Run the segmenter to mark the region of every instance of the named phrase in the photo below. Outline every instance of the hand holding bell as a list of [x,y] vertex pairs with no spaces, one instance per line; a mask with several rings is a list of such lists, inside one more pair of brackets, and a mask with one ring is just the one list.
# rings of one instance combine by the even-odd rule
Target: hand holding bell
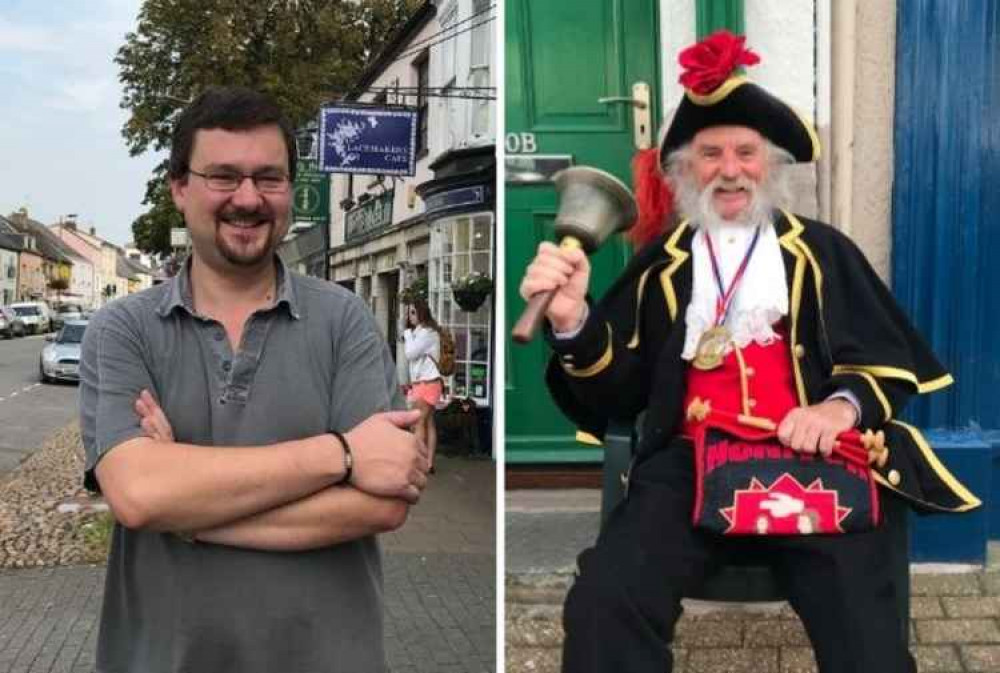
[[[597,250],[611,234],[628,229],[634,221],[637,213],[634,199],[629,189],[616,178],[605,172],[589,167],[580,166],[562,170],[553,178],[560,198],[560,208],[555,220],[555,233],[560,242],[560,249],[582,249],[587,255]],[[512,332],[512,338],[519,343],[525,343],[531,340],[558,289],[552,289],[532,295]]]

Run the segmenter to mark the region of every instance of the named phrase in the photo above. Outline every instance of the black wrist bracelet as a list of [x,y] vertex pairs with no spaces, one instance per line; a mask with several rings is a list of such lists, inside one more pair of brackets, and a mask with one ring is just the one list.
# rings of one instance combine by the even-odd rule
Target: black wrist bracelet
[[338,439],[341,444],[343,449],[344,465],[344,475],[335,485],[349,484],[352,476],[353,466],[353,455],[349,445],[345,437],[338,431],[331,430],[328,432]]

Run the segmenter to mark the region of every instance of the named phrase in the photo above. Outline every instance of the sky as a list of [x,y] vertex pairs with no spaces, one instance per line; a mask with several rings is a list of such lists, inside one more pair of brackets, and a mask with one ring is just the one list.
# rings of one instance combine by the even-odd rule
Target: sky
[[146,210],[142,204],[146,181],[162,156],[151,152],[132,158],[120,133],[128,113],[118,107],[122,96],[114,56],[126,33],[134,29],[141,0],[64,0],[44,3],[36,0],[0,0],[0,89],[3,93],[0,109],[0,214],[6,215],[25,206],[32,218],[49,225],[72,213],[82,227],[95,227],[98,235],[120,246],[131,240],[131,222]]

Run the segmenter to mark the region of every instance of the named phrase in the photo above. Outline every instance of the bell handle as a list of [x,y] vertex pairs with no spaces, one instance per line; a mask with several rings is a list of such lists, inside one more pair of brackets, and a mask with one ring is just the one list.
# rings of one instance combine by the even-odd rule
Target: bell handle
[[[512,331],[512,338],[515,343],[526,344],[532,340],[543,320],[550,304],[558,290],[553,289],[536,293],[529,298],[526,305]],[[574,236],[566,236],[560,242],[560,247],[566,249],[582,248],[582,242]]]

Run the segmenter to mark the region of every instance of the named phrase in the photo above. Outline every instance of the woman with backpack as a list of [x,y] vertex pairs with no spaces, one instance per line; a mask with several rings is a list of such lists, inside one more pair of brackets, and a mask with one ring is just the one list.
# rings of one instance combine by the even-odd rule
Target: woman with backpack
[[426,302],[419,300],[407,306],[407,328],[403,331],[404,351],[408,366],[409,384],[407,399],[412,406],[420,410],[421,416],[415,427],[417,435],[427,446],[431,473],[435,472],[434,463],[437,435],[434,419],[434,410],[443,393],[443,382],[439,364],[441,356],[440,328],[434,319]]

